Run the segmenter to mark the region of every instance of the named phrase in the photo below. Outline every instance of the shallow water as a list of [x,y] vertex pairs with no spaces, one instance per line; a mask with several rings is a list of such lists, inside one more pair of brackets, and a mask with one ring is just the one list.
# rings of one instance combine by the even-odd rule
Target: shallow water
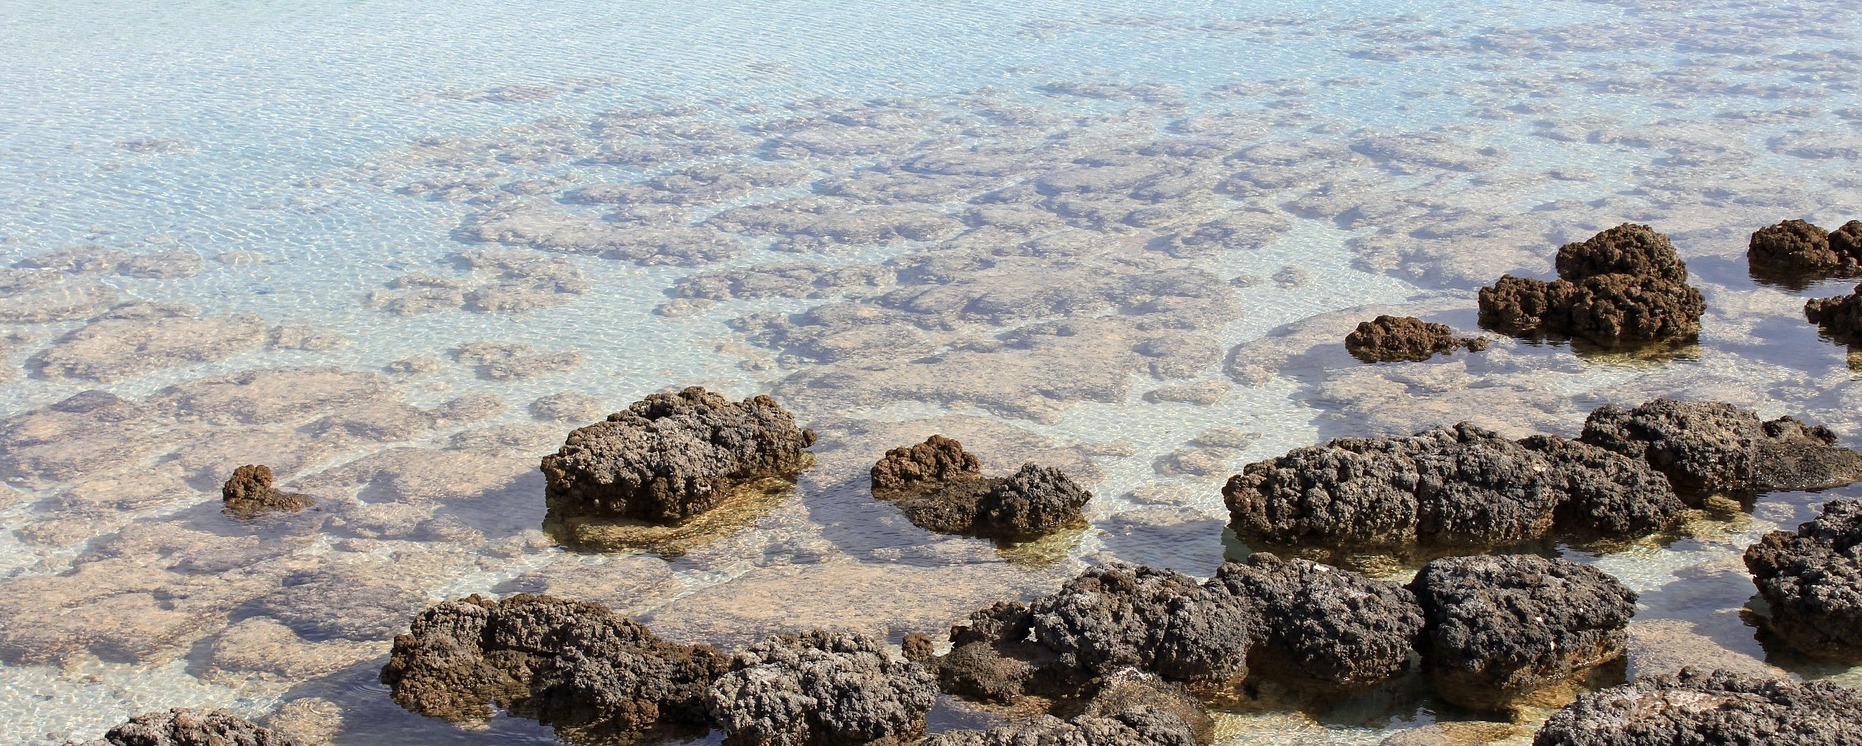
[[[153,708],[214,703],[256,717],[316,697],[309,721],[342,744],[554,742],[545,729],[505,717],[473,732],[401,712],[374,681],[394,630],[422,604],[475,592],[546,591],[604,601],[674,638],[737,644],[774,632],[835,623],[886,633],[939,630],[995,599],[1044,593],[1087,564],[1116,556],[1207,576],[1224,555],[1220,484],[1244,464],[1338,435],[1397,434],[1465,419],[1506,432],[1575,434],[1589,408],[1671,395],[1712,398],[1824,424],[1862,445],[1861,393],[1840,349],[1801,321],[1802,299],[1844,291],[1845,282],[1792,291],[1755,283],[1744,270],[1745,235],[1794,216],[1832,227],[1862,214],[1861,16],[1847,3],[1445,2],[1029,3],[791,2],[161,4],[0,2],[0,264],[22,267],[0,291],[0,516],[0,717],[24,743],[63,743]],[[545,537],[538,459],[575,427],[660,388],[690,384],[775,396],[822,434],[817,465],[790,496],[733,533],[673,555],[569,553]],[[1359,365],[1338,343],[1357,321],[1391,310],[1475,331],[1474,290],[1506,272],[1548,277],[1554,247],[1627,220],[1673,235],[1710,305],[1698,353],[1665,363],[1608,359],[1521,341],[1421,364]],[[1815,666],[1761,645],[1739,612],[1753,592],[1738,553],[1763,532],[1807,520],[1825,494],[1765,496],[1746,519],[1695,524],[1691,537],[1590,557],[1642,593],[1630,673],[1701,659],[1862,684],[1858,673]],[[1090,480],[1092,525],[1057,563],[1001,556],[987,542],[926,534],[864,492],[864,472],[881,451],[939,431],[960,438],[994,470],[1040,459]],[[1460,714],[1399,696],[1318,717],[1252,712],[1223,719],[1229,743],[1363,743]],[[218,515],[217,482],[246,462],[267,462],[323,510],[248,526]],[[91,388],[135,402],[79,413],[52,407]],[[662,179],[697,165],[730,174],[734,185]],[[591,398],[545,408],[532,402],[566,391]]]

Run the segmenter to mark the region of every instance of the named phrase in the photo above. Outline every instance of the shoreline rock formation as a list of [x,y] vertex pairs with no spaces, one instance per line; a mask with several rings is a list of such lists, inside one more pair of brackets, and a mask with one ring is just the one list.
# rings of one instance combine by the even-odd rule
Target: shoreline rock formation
[[870,471],[874,497],[896,504],[914,525],[939,533],[981,536],[1009,542],[1031,540],[1086,521],[1081,509],[1093,496],[1058,469],[1029,463],[1008,477],[983,477],[979,461],[955,440],[934,434],[921,444],[891,449]]
[[1805,303],[1805,316],[1807,321],[1818,326],[1821,334],[1837,342],[1854,348],[1862,345],[1862,285],[1858,285],[1850,295],[1819,299],[1811,299]]
[[1423,362],[1437,355],[1451,354],[1458,349],[1464,348],[1471,352],[1485,351],[1491,342],[1485,337],[1455,337],[1453,329],[1443,324],[1425,322],[1417,318],[1381,315],[1372,320],[1359,323],[1356,329],[1346,337],[1345,346],[1354,357],[1366,363],[1383,362]]
[[295,512],[311,506],[315,503],[310,497],[300,494],[283,492],[274,487],[274,476],[270,467],[265,465],[245,465],[237,468],[222,487],[223,510],[226,514],[241,518],[252,518],[271,512]]
[[915,662],[893,660],[881,641],[864,634],[812,632],[799,635],[781,635],[734,654],[728,670],[711,683],[705,702],[714,721],[731,735],[725,743],[737,746],[904,746],[924,734],[926,714],[937,699],[936,676]]
[[1629,684],[1581,696],[1574,703],[1552,715],[1534,736],[1533,746],[1652,746],[1656,744],[1763,744],[1783,746],[1828,746],[1862,743],[1862,694],[1828,682],[1803,683],[1688,667],[1677,674],[1646,677]]
[[205,708],[174,708],[164,712],[145,713],[109,730],[102,739],[85,742],[80,746],[311,746],[300,739],[256,724],[225,710]]
[[1580,441],[1641,460],[1664,474],[1677,492],[1692,503],[1711,493],[1739,497],[1765,492],[1811,490],[1838,487],[1862,480],[1862,454],[1835,444],[1838,437],[1825,426],[1809,426],[1789,416],[1763,422],[1753,413],[1725,403],[1658,399],[1627,410],[1613,405],[1602,406],[1588,415]]
[[1749,271],[1756,279],[1799,290],[1818,279],[1862,276],[1862,221],[1851,220],[1833,233],[1804,220],[1792,219],[1756,231],[1751,235],[1747,255]]
[[1763,625],[1795,649],[1811,657],[1849,664],[1862,663],[1862,641],[1857,634],[1862,628],[1862,500],[1838,499],[1825,503],[1819,517],[1798,527],[1796,531],[1772,531],[1746,550],[1744,560],[1763,599],[1771,610]]
[[668,524],[681,523],[722,503],[739,487],[764,478],[792,479],[807,463],[803,450],[815,443],[814,431],[796,427],[793,416],[768,396],[757,395],[735,403],[701,387],[690,387],[676,394],[657,392],[600,422],[572,431],[559,451],[542,459],[541,468],[547,481],[546,496],[551,509]]
[[1481,326],[1520,338],[1573,338],[1609,349],[1637,348],[1660,342],[1685,341],[1697,336],[1705,306],[1701,291],[1687,283],[1688,273],[1668,237],[1645,225],[1624,224],[1599,233],[1584,242],[1567,244],[1559,249],[1555,263],[1559,279],[1550,282],[1507,275],[1478,293]]

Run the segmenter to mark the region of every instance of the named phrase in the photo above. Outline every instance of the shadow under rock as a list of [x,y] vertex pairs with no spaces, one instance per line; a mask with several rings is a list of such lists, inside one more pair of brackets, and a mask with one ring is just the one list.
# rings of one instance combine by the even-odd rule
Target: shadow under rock
[[[1189,510],[1164,508],[1151,510],[1142,509],[1113,516],[1094,526],[1104,552],[1125,561],[1172,570],[1196,577],[1210,577],[1225,561],[1225,540],[1231,536],[1224,520],[1191,515]],[[1146,517],[1162,517],[1168,521],[1146,521]]]

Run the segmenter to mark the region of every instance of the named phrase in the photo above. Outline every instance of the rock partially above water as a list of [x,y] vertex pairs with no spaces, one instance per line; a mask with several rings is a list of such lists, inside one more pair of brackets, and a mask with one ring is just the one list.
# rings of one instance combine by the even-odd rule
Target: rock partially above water
[[1156,673],[1174,681],[1237,682],[1247,673],[1247,658],[1255,633],[1251,610],[1224,588],[1204,588],[1192,578],[1172,571],[1114,562],[1087,570],[1054,593],[1029,605],[1035,639],[1061,655],[1070,657],[1088,676],[1108,674],[1129,667]]
[[1483,351],[1490,345],[1486,337],[1455,337],[1452,328],[1444,324],[1430,323],[1415,318],[1381,315],[1371,321],[1361,322],[1345,341],[1346,348],[1355,357],[1364,362],[1424,361],[1436,355],[1449,354],[1464,347],[1472,352]]
[[991,537],[1011,541],[1030,540],[1085,521],[1081,509],[1093,496],[1056,468],[1027,464],[1008,478],[991,478],[980,475],[980,461],[955,440],[934,434],[922,444],[891,449],[870,471],[874,496],[896,504],[916,526],[937,532]]
[[1635,611],[1636,594],[1605,573],[1573,562],[1530,555],[1502,555],[1436,559],[1425,566],[1410,585],[1429,621],[1421,650],[1437,692],[1450,702],[1477,710],[1499,710],[1526,699],[1537,706],[1566,704],[1574,693],[1568,687],[1596,666],[1622,657],[1627,638],[1626,628]]
[[1819,326],[1821,332],[1829,338],[1852,347],[1862,346],[1862,285],[1858,285],[1850,295],[1808,300],[1805,307],[1805,316],[1808,321]]
[[959,731],[935,734],[925,742],[925,746],[1192,746],[1211,742],[1214,725],[1198,703],[1175,687],[1151,675],[1128,668],[1109,675],[1097,691],[1067,721],[1051,715],[986,731]]
[[102,739],[88,742],[82,746],[308,746],[303,740],[260,726],[224,710],[200,708],[176,708],[163,712],[154,712],[136,716],[108,731]]
[[731,735],[727,743],[737,746],[898,746],[915,741],[925,730],[925,716],[938,696],[934,674],[916,663],[892,659],[881,641],[862,634],[813,632],[801,635],[784,635],[755,645],[734,655],[728,671],[711,684],[706,699],[712,718]]
[[1862,239],[1862,221],[1850,221],[1834,234],[1806,221],[1793,219],[1758,230],[1751,235],[1747,256],[1749,267],[1753,275],[1762,279],[1791,287],[1800,288],[1816,280],[1829,277],[1853,277],[1862,274]]
[[1746,550],[1745,561],[1764,600],[1771,609],[1765,625],[1794,648],[1810,656],[1851,664],[1862,663],[1862,578],[1862,500],[1840,499],[1826,503],[1819,518],[1799,526],[1796,532],[1774,531]]
[[1805,683],[1689,668],[1676,675],[1648,676],[1633,683],[1582,696],[1575,703],[1553,715],[1535,735],[1533,746],[1668,746],[1676,744],[1764,744],[1768,746],[1848,746],[1862,742],[1862,694],[1825,681]]
[[1267,553],[1255,553],[1242,563],[1230,563],[1221,568],[1209,585],[1222,587],[1252,610],[1258,639],[1249,664],[1253,671],[1305,690],[1351,690],[1387,681],[1407,670],[1409,656],[1424,626],[1423,613],[1411,591],[1392,583],[1374,580],[1362,574],[1306,560],[1284,560]]
[[1600,233],[1581,243],[1567,244],[1559,250],[1556,263],[1560,279],[1550,282],[1508,275],[1479,292],[1480,322],[1486,328],[1525,338],[1555,337],[1576,338],[1607,348],[1634,348],[1657,342],[1687,340],[1698,334],[1705,305],[1700,291],[1687,283],[1687,270],[1667,237],[1644,225],[1625,224]]
[[741,486],[765,478],[791,478],[807,464],[803,449],[815,443],[814,431],[797,428],[793,416],[768,397],[760,395],[735,403],[697,386],[672,394],[653,394],[602,422],[573,431],[559,452],[541,460],[550,508],[585,514],[635,518],[663,524],[679,523],[719,505]]
[[1756,414],[1725,403],[1659,399],[1628,410],[1611,405],[1601,407],[1588,416],[1580,441],[1642,460],[1666,476],[1677,492],[1693,500],[1709,494],[1740,496],[1773,491],[1822,489],[1843,486],[1862,479],[1862,454],[1836,445],[1836,436],[1824,426],[1808,426],[1788,416],[1762,422]]
[[313,500],[305,495],[284,492],[274,488],[274,474],[268,465],[246,465],[237,468],[224,485],[222,493],[225,513],[242,518],[249,518],[272,512],[293,512],[301,510],[313,504]]

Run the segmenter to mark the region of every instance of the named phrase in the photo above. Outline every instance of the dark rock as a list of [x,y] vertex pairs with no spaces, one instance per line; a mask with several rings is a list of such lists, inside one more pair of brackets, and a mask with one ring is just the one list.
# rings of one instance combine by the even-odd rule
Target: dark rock
[[758,395],[736,404],[698,386],[673,394],[653,394],[599,423],[575,430],[556,454],[543,458],[541,468],[547,480],[547,496],[552,508],[583,514],[637,518],[658,523],[678,523],[719,505],[739,486],[764,478],[790,478],[807,464],[803,449],[814,443],[814,431],[797,428],[792,416],[769,397]]
[[1633,536],[1658,530],[1672,521],[1683,508],[1663,477],[1639,461],[1554,436],[1536,436],[1515,442],[1466,422],[1397,438],[1338,438],[1323,446],[1297,449],[1277,458],[1249,465],[1223,487],[1233,530],[1242,540],[1282,546],[1314,546],[1342,552],[1357,549],[1402,549],[1420,545],[1490,547],[1538,539],[1552,531],[1557,518],[1559,531],[1585,535]]
[[1424,361],[1438,354],[1448,354],[1464,347],[1472,351],[1484,351],[1489,343],[1485,337],[1455,338],[1452,328],[1444,324],[1428,323],[1416,318],[1381,315],[1371,321],[1361,322],[1345,341],[1346,348],[1355,357],[1364,362]]
[[1821,277],[1852,276],[1862,272],[1862,254],[1851,254],[1837,251],[1830,240],[1830,234],[1822,228],[1802,220],[1788,220],[1759,230],[1751,235],[1747,256],[1749,268],[1755,276],[1799,287]]
[[961,731],[936,734],[926,741],[924,746],[1192,746],[1212,741],[1213,723],[1198,703],[1175,687],[1148,674],[1126,668],[1107,677],[1088,701],[1068,720],[1047,716],[986,731]]
[[246,519],[270,512],[293,512],[301,510],[313,504],[313,500],[305,495],[283,492],[274,487],[274,474],[268,465],[246,465],[237,468],[223,487],[224,513]]
[[1169,680],[1219,683],[1239,680],[1246,676],[1249,650],[1256,633],[1251,611],[1242,599],[1220,587],[1203,587],[1187,576],[1175,572],[1117,562],[1090,569],[1064,585],[1059,591],[1030,605],[1035,638],[1089,675],[1106,675],[1128,666],[1155,673]]
[[1493,286],[1480,290],[1480,325],[1514,336],[1578,338],[1607,348],[1636,347],[1656,342],[1688,339],[1698,334],[1705,305],[1699,290],[1687,284],[1687,270],[1667,237],[1644,225],[1626,224],[1604,231],[1581,243],[1566,244],[1557,254],[1558,280],[1550,282],[1505,275]]
[[224,710],[199,708],[175,708],[165,712],[154,712],[136,716],[108,731],[102,740],[88,742],[83,746],[308,746],[305,742],[291,736],[259,726]]
[[1255,553],[1242,563],[1230,563],[1221,568],[1209,585],[1222,587],[1254,611],[1259,638],[1249,665],[1257,675],[1269,675],[1303,689],[1352,689],[1380,683],[1400,675],[1407,669],[1409,656],[1424,625],[1423,613],[1411,591],[1393,583],[1378,581],[1355,572],[1305,560],[1285,560],[1268,553]]
[[1659,399],[1628,410],[1611,405],[1601,407],[1588,416],[1580,441],[1645,461],[1665,475],[1680,494],[1693,498],[1714,494],[1741,496],[1771,491],[1833,488],[1862,480],[1862,454],[1835,445],[1836,437],[1828,428],[1807,426],[1789,416],[1762,422],[1756,414],[1725,403],[1679,401]]
[[735,654],[729,671],[712,683],[706,698],[713,719],[731,735],[726,744],[782,746],[855,746],[867,744],[890,746],[914,742],[923,733],[925,716],[938,694],[934,675],[914,662],[892,660],[881,642],[866,635],[815,632],[773,638]]
[[1862,694],[1827,682],[1805,683],[1689,668],[1676,675],[1649,676],[1630,684],[1585,695],[1550,718],[1535,735],[1534,746],[1668,746],[1684,744],[1764,744],[1768,746],[1851,746],[1862,742]]
[[1622,657],[1627,638],[1626,628],[1635,611],[1636,594],[1606,573],[1565,560],[1526,555],[1441,558],[1428,563],[1409,586],[1427,618],[1427,631],[1419,648],[1438,693],[1452,703],[1478,710],[1498,710],[1552,688],[1570,685],[1599,665]]
[[1092,495],[1057,469],[1028,463],[1008,478],[989,478],[981,476],[979,460],[955,440],[934,434],[922,444],[891,449],[871,470],[873,495],[897,505],[915,525],[934,532],[991,537],[1007,541],[1030,540],[1085,521],[1081,510]]
[[1022,466],[1015,474],[999,482],[978,500],[974,530],[979,534],[1010,539],[1028,539],[1048,534],[1068,525],[1075,525],[1083,521],[1081,509],[1092,497],[1091,493],[1081,488],[1058,469],[1029,463]]
[[948,693],[1009,704],[1028,693],[1063,695],[1077,688],[1080,674],[1050,648],[1031,639],[1034,627],[1033,617],[1027,605],[1017,602],[1003,602],[972,614],[965,624],[953,628],[950,633],[952,651],[935,662],[941,688]]
[[673,644],[656,638],[647,628],[598,604],[520,593],[498,602],[475,595],[428,608],[415,618],[410,632],[395,637],[391,658],[380,676],[395,703],[416,713],[462,723],[484,722],[496,705],[517,716],[536,719],[565,733],[618,736],[637,734],[686,734],[708,730],[705,690],[728,666],[727,659],[710,646]]
[[1818,326],[1822,334],[1838,342],[1853,347],[1862,346],[1862,285],[1858,285],[1850,295],[1819,299],[1812,299],[1806,302],[1805,315],[1808,321]]
[[1828,234],[1831,250],[1850,259],[1858,265],[1858,269],[1862,271],[1862,221],[1850,220],[1837,230]]
[[1745,562],[1771,612],[1764,625],[1797,650],[1811,656],[1851,664],[1862,663],[1862,569],[1862,500],[1838,499],[1826,503],[1819,518],[1799,526],[1796,532],[1772,531],[1746,550]]
[[980,459],[964,450],[959,441],[939,435],[932,435],[922,444],[891,449],[871,470],[872,489],[876,492],[931,488],[948,481],[980,478]]

